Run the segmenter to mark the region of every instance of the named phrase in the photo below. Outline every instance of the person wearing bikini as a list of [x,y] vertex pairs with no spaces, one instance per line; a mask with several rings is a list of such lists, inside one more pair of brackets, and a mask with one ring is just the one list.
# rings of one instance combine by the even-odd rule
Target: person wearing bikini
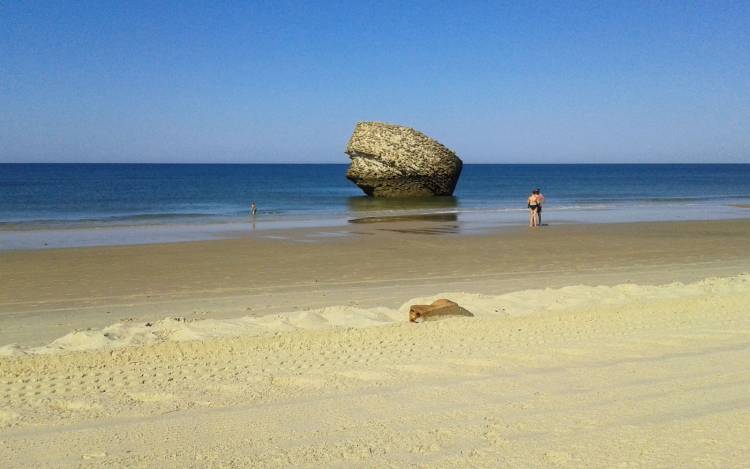
[[532,193],[527,200],[527,207],[529,208],[530,212],[529,227],[536,227],[540,225],[540,221],[539,214],[543,198],[540,193],[540,189],[535,189]]

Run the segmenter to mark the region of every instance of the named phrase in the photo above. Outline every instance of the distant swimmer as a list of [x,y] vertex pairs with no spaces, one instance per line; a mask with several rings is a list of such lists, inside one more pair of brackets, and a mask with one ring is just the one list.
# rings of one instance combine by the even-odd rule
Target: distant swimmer
[[250,206],[250,212],[251,216],[255,216],[257,212],[257,206],[255,202],[253,201]]

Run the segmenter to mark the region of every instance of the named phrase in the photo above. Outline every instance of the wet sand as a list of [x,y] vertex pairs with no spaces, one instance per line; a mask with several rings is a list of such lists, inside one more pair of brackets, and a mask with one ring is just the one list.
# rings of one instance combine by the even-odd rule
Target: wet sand
[[396,307],[409,298],[449,290],[500,293],[529,288],[545,288],[572,284],[609,285],[633,280],[647,284],[692,280],[712,275],[732,275],[750,270],[750,220],[714,222],[686,222],[550,226],[535,230],[513,227],[498,231],[469,235],[455,234],[460,227],[452,221],[371,223],[327,230],[286,230],[243,239],[166,244],[0,252],[0,344],[40,345],[75,329],[104,326],[123,319],[146,321],[172,316],[194,318],[257,315],[335,305]]

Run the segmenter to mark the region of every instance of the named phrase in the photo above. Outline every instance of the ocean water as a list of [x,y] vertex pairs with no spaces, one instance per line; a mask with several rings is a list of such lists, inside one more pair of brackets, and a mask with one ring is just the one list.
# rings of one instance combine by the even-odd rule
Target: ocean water
[[52,232],[58,233],[54,246],[138,242],[131,238],[135,228],[142,228],[141,233],[150,233],[143,242],[197,239],[204,239],[248,224],[251,200],[259,205],[254,227],[325,226],[371,217],[425,213],[453,213],[465,220],[517,224],[526,223],[525,199],[533,187],[540,187],[546,196],[545,217],[546,223],[644,221],[667,219],[706,219],[747,217],[750,211],[733,206],[750,203],[750,164],[698,165],[465,165],[454,197],[401,200],[372,199],[365,197],[359,189],[345,178],[347,165],[298,165],[54,164],[0,164],[0,249],[33,248]]

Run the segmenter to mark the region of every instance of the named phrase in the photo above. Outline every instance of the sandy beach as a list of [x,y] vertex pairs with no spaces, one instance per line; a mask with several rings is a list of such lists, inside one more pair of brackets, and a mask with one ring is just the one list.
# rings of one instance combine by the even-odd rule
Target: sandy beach
[[[750,221],[551,226],[535,231],[515,227],[465,235],[451,220],[387,221],[321,230],[291,230],[232,240],[0,253],[0,467],[459,467],[743,467],[750,458],[750,372]],[[455,300],[476,316],[413,324],[406,322],[408,306],[440,297]]]
[[750,469],[750,2],[35,2],[0,2],[0,469],[371,468]]

